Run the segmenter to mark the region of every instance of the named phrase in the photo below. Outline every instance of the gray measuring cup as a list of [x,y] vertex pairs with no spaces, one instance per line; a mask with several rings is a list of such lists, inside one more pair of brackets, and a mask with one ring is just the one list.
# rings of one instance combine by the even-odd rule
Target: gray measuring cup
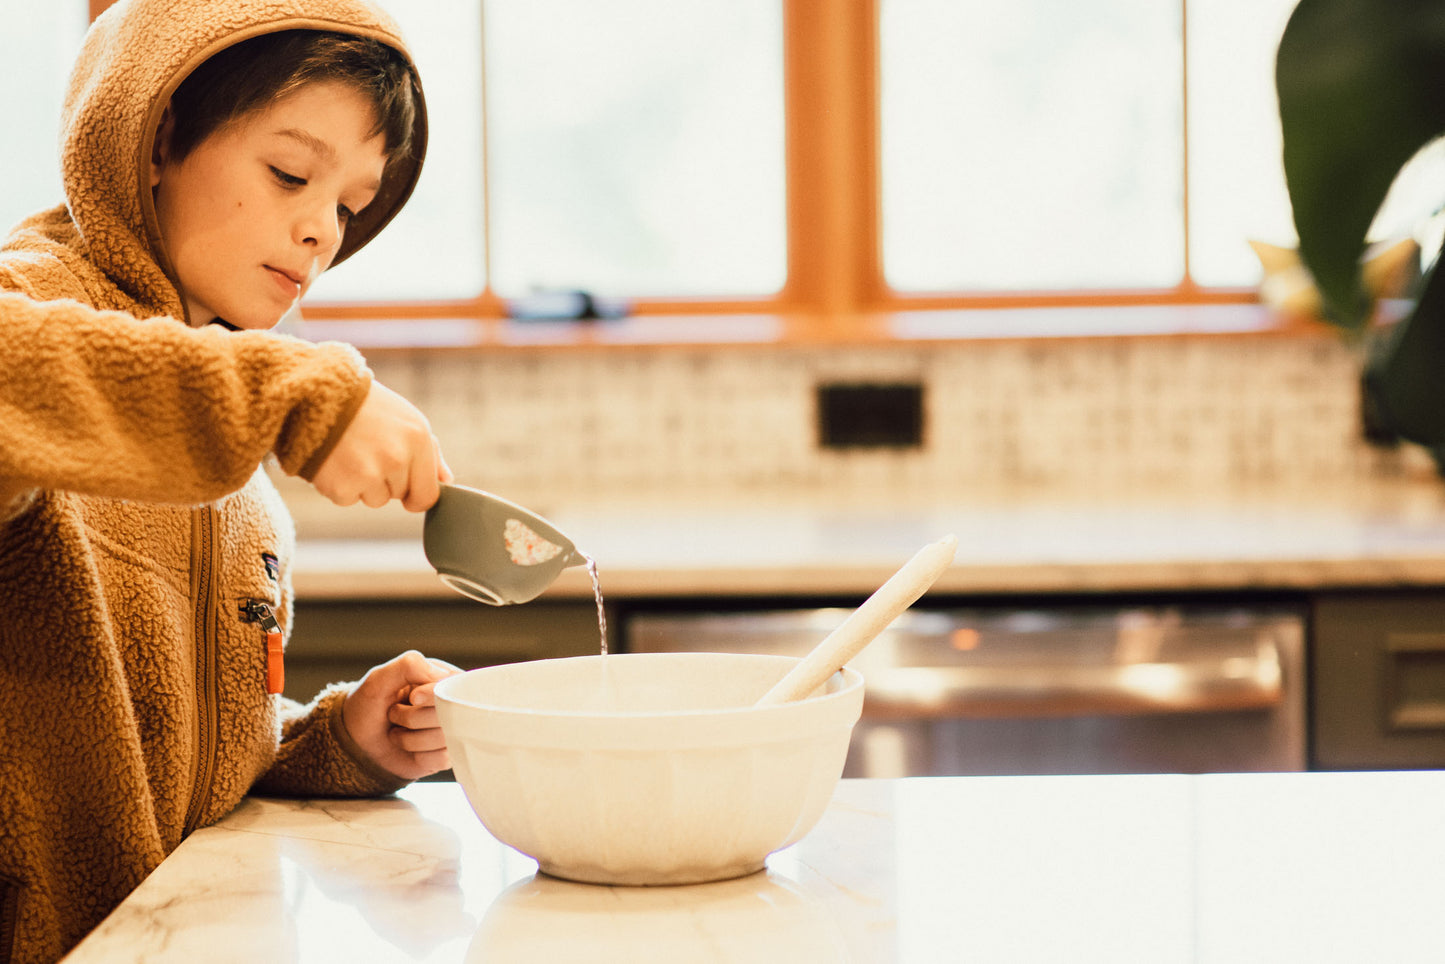
[[443,484],[438,502],[426,513],[422,539],[426,556],[444,583],[466,596],[495,606],[531,601],[552,584],[563,569],[588,562],[586,557],[554,525],[531,511],[485,491],[460,485]]

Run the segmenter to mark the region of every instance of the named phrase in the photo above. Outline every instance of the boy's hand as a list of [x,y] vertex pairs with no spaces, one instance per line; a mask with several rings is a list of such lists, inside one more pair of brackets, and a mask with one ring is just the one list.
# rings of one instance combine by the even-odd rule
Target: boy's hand
[[438,720],[433,691],[435,682],[462,671],[445,661],[428,658],[413,650],[371,669],[346,698],[342,711],[343,721],[350,736],[371,759],[388,771],[403,779],[413,780],[450,767],[450,759]]
[[311,481],[318,491],[336,504],[346,506],[359,502],[378,508],[395,498],[408,510],[418,512],[428,509],[437,501],[440,483],[451,481],[453,477],[440,452],[439,444],[422,412],[402,396],[374,381],[361,407]]

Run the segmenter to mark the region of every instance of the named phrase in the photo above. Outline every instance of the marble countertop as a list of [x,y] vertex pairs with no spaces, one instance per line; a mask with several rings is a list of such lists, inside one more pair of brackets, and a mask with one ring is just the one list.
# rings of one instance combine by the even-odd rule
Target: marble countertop
[[[682,503],[554,509],[546,514],[599,563],[604,593],[613,600],[642,597],[855,594],[873,591],[921,546],[951,532],[961,540],[955,562],[936,584],[934,593],[979,593],[1282,589],[1445,585],[1445,484],[1403,480],[1324,491],[1268,491],[1251,494],[1145,492],[1097,498],[1084,494],[979,499],[967,504],[936,503],[831,505],[814,502],[737,504]],[[299,596],[315,599],[449,596],[422,554],[420,520],[414,517],[380,538],[324,538],[303,524],[293,579]],[[584,569],[567,569],[542,600],[589,599],[593,590]]]
[[737,880],[684,887],[618,888],[578,884],[539,876],[535,863],[486,834],[455,784],[416,784],[395,798],[367,801],[249,799],[221,824],[196,832],[66,959],[66,964],[261,961],[473,962],[488,961],[840,961],[1219,962],[1436,961],[1441,956],[1439,909],[1445,902],[1445,772],[940,778],[842,781],[823,820],[799,843],[770,857],[765,871]]

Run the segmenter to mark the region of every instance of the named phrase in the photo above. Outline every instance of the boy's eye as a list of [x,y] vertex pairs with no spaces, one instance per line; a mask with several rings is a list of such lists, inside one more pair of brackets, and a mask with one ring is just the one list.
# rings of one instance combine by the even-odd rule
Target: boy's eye
[[338,219],[343,223],[349,222],[350,219],[354,217],[354,212],[344,205],[338,205],[337,210]]
[[296,187],[303,186],[308,182],[303,178],[297,177],[273,166],[268,165],[274,177],[283,185],[289,187]]

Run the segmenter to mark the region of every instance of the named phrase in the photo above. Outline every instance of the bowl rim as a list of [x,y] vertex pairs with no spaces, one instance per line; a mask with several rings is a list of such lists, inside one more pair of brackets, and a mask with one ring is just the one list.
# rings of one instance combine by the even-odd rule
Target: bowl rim
[[742,657],[796,664],[803,658],[782,654],[764,654],[733,652],[686,652],[615,653],[527,660],[481,667],[448,677],[438,682],[433,690],[437,702],[525,718],[588,718],[598,720],[638,720],[664,717],[678,720],[727,716],[748,713],[798,712],[798,708],[849,699],[864,686],[864,677],[855,669],[845,666],[828,678],[824,685],[841,675],[842,682],[837,689],[797,700],[763,706],[752,704],[709,708],[620,712],[562,708],[543,709],[503,705],[460,698],[449,693],[469,674],[536,663],[595,661],[607,659],[631,659],[639,657],[670,657],[685,660],[701,657]]

